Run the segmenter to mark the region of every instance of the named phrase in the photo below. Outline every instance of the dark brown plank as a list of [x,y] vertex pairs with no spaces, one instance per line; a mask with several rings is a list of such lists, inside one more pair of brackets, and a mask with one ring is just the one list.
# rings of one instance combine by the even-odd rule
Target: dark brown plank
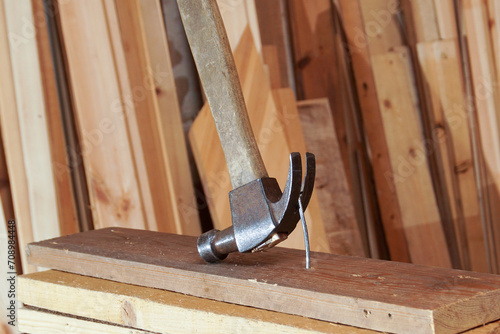
[[251,254],[234,254],[220,264],[205,264],[198,255],[196,248],[196,238],[156,232],[118,228],[108,228],[53,239],[28,245],[27,251],[30,264],[132,284],[163,289],[201,297],[308,317],[382,331],[398,332],[411,327],[413,333],[456,333],[500,318],[500,276],[361,258],[319,253],[312,253],[312,270],[304,270],[304,251],[276,248],[265,253]]

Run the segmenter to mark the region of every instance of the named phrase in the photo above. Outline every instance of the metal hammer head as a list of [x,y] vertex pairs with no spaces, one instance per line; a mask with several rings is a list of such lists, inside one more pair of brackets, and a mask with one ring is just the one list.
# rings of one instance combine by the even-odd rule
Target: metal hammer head
[[241,252],[260,251],[274,246],[287,238],[290,233],[294,230],[300,218],[299,211],[299,196],[300,196],[304,210],[309,202],[314,186],[315,172],[315,156],[311,153],[306,153],[306,173],[302,181],[302,170],[301,157],[299,153],[295,152],[290,154],[290,162],[287,182],[282,193],[275,178],[260,178],[233,190],[229,194],[232,216],[232,226],[222,231],[212,230],[201,235],[198,239],[198,250],[202,258],[208,262],[214,262],[225,259],[229,253],[237,251]]

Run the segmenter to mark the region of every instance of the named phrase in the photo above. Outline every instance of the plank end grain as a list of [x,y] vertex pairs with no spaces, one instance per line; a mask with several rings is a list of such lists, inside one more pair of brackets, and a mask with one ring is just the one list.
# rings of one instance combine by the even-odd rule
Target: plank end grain
[[215,264],[205,264],[196,251],[196,238],[157,232],[117,228],[106,228],[29,244],[28,257],[31,264],[120,282],[162,289],[232,303],[381,331],[400,332],[404,329],[415,328],[414,333],[445,333],[462,331],[500,318],[500,308],[498,302],[500,295],[500,276],[370,259],[313,252],[311,270],[304,269],[304,251],[291,249],[275,248],[264,253],[246,254],[233,254],[223,262]]

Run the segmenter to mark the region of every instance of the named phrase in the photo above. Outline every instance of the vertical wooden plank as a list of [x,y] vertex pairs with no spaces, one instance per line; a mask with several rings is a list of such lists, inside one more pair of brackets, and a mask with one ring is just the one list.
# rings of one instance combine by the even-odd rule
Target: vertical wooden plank
[[442,152],[449,152],[449,159],[444,165],[444,171],[448,180],[448,193],[452,195],[456,228],[459,239],[459,250],[469,254],[461,254],[470,265],[466,269],[487,272],[488,268],[483,229],[480,212],[473,160],[471,136],[469,129],[469,117],[464,94],[465,90],[463,79],[460,56],[456,39],[449,39],[432,42],[418,44],[419,58],[421,67],[428,84],[428,96],[434,106],[433,111],[437,129],[441,129],[446,135],[440,144],[444,145]]
[[288,2],[293,45],[293,49],[297,87],[297,98],[301,100],[328,97],[335,122],[336,130],[342,158],[350,185],[352,185],[349,162],[348,131],[346,124],[342,101],[338,92],[342,90],[339,85],[338,72],[336,67],[335,40],[335,33],[332,4],[331,0],[317,0],[312,2],[304,0],[293,0]]
[[[33,241],[33,232],[31,224],[31,215],[28,197],[28,189],[27,178],[24,166],[24,160],[23,149],[19,127],[19,121],[17,113],[17,105],[14,87],[14,82],[12,70],[9,41],[5,13],[4,0],[0,0],[0,71],[2,74],[0,77],[0,125],[2,128],[2,137],[5,149],[6,160],[7,166],[10,171],[10,178],[15,215],[17,222],[17,229],[19,241],[19,248],[24,250],[28,242]],[[27,264],[25,252],[21,252],[21,260],[23,264],[23,272],[27,273],[35,271],[36,268]]]
[[40,64],[42,85],[46,112],[49,143],[51,150],[51,165],[54,176],[55,190],[59,220],[59,226],[61,235],[76,233],[80,231],[70,171],[66,168],[61,169],[61,166],[69,166],[69,161],[66,149],[66,140],[64,135],[61,112],[57,93],[57,89],[55,76],[50,47],[50,44],[44,7],[43,6],[43,0],[32,0],[33,11],[34,15],[34,24]]
[[[144,34],[149,64],[145,79],[150,76],[151,83],[154,87],[154,98],[156,102],[154,108],[156,114],[152,124],[157,124],[163,151],[163,162],[166,166],[168,181],[168,188],[162,191],[170,191],[171,209],[174,213],[177,224],[177,233],[196,235],[200,234],[201,230],[197,207],[188,159],[186,142],[182,126],[181,112],[177,96],[165,27],[162,18],[161,7],[157,1],[139,0],[140,10],[136,11],[142,15],[141,23],[144,27]],[[165,206],[166,198],[156,194],[163,203],[157,203],[161,206]],[[162,215],[157,215],[158,220],[164,219]],[[148,137],[148,130],[143,134]],[[152,182],[158,182],[153,177]]]
[[366,42],[372,55],[389,52],[393,47],[404,45],[403,36],[401,30],[401,25],[399,20],[400,6],[399,0],[361,0],[360,2],[364,23],[365,30],[364,30]]
[[[60,235],[57,200],[51,161],[52,161],[47,124],[47,110],[45,104],[38,50],[35,35],[29,35],[25,29],[25,23],[34,26],[33,10],[31,0],[15,1],[5,1],[6,23],[10,38],[10,50],[16,98],[18,108],[19,126],[23,151],[28,188],[28,196],[24,200],[29,200],[32,222],[32,226],[35,240],[41,240],[55,237]],[[27,21],[19,20],[15,17],[23,17]]]
[[434,0],[436,18],[439,30],[439,34],[441,39],[458,39],[457,21],[456,19],[455,0]]
[[450,267],[451,263],[441,223],[433,187],[427,163],[427,157],[418,115],[418,102],[412,76],[411,63],[408,50],[402,49],[385,55],[377,55],[372,58],[372,62],[381,112],[383,120],[384,132],[388,143],[393,173],[385,176],[395,179],[395,188],[401,208],[403,224],[410,252],[412,263],[444,267]]
[[410,40],[410,45],[416,42],[432,41],[440,38],[438,24],[434,2],[434,0],[420,0],[416,1],[408,0],[401,0],[401,5],[404,11],[407,22],[406,26],[410,31],[408,32]]
[[[492,210],[494,227],[498,232],[498,217],[500,213],[495,211],[498,207],[497,203],[500,198],[500,138],[498,124],[499,120],[498,111],[499,104],[498,93],[495,88],[497,80],[495,71],[489,26],[487,7],[485,1],[475,0],[463,0],[462,4],[470,58],[474,98],[477,114],[482,154],[485,162],[487,180],[486,191],[489,192],[489,197],[496,200],[489,203]],[[500,243],[500,233],[494,233],[495,242],[491,246]],[[495,247],[497,252],[496,257],[500,262],[500,247]]]
[[316,182],[315,191],[320,203],[321,210],[332,253],[365,256],[359,229],[354,210],[354,206],[350,191],[340,157],[340,151],[336,137],[335,130],[328,100],[323,98],[314,100],[299,101],[297,105],[306,146],[308,151],[315,153],[316,157]]
[[130,140],[125,122],[127,101],[122,100],[113,54],[111,37],[107,23],[105,5],[100,1],[79,1],[72,0],[60,3],[59,9],[66,52],[77,117],[77,124],[82,145],[84,162],[89,190],[95,228],[118,225],[139,228],[148,228],[148,223],[144,212],[142,195],[136,177],[137,172],[132,155]]
[[410,255],[406,238],[404,232],[400,206],[395,191],[395,181],[391,178],[386,178],[384,174],[393,172],[390,160],[389,149],[386,137],[380,135],[384,130],[383,120],[380,111],[368,44],[363,38],[364,26],[359,0],[340,0],[340,8],[350,51],[359,99],[367,138],[370,149],[375,182],[385,232],[387,239],[391,260],[410,262]]
[[[262,49],[264,63],[271,67],[277,65],[277,69],[270,69],[271,72],[276,71],[279,75],[279,83],[273,85],[274,81],[271,82],[273,89],[278,88],[283,88],[288,87],[295,90],[295,82],[294,77],[292,53],[288,28],[287,14],[287,10],[285,2],[281,0],[276,1],[262,0],[255,0],[255,5],[257,13],[263,50]],[[266,50],[266,47],[276,51],[277,55],[278,63],[271,63],[266,60],[266,55],[269,49]]]

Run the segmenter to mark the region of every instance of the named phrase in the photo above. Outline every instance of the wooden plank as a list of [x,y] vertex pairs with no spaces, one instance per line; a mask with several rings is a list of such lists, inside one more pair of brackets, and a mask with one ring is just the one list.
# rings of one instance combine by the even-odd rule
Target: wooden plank
[[386,178],[392,178],[395,182],[395,189],[401,209],[404,229],[409,246],[412,263],[447,267],[451,267],[450,258],[442,226],[427,162],[427,157],[418,113],[419,113],[408,50],[403,49],[390,53],[372,57],[372,63],[378,96],[384,124],[384,131],[389,147],[393,173],[385,173]]
[[[261,332],[270,333],[329,333],[333,330],[337,333],[374,333],[369,331],[306,318],[189,296],[162,290],[148,288],[55,271],[49,271],[39,275],[23,276],[20,280],[23,292],[23,302],[29,305],[45,305],[51,310],[61,310],[74,316],[86,317],[119,325],[128,325],[139,329],[162,333],[183,333],[190,332],[213,333],[221,331],[235,333]],[[54,292],[58,299],[58,303],[47,303],[47,294],[33,291],[42,287]],[[21,328],[25,327],[26,317],[40,319],[39,315],[34,316],[35,311],[29,310],[28,314],[24,311],[19,314]],[[123,316],[124,305],[131,314],[144,315],[136,324],[131,322],[131,316]],[[83,307],[76,304],[70,297],[79,294],[87,301]],[[49,316],[49,321],[55,317],[45,311],[43,314]],[[70,322],[75,321],[69,317]]]
[[[255,3],[263,48],[262,50],[264,63],[269,66],[277,68],[271,68],[270,73],[275,72],[279,74],[279,80],[271,81],[272,89],[289,87],[295,91],[295,84],[290,36],[288,29],[288,21],[286,3],[281,0],[277,1],[259,0],[255,0]],[[266,60],[266,55],[269,51],[265,47],[276,50],[278,63],[272,63]]]
[[465,89],[458,46],[455,39],[437,41],[417,44],[421,69],[428,85],[427,90],[428,97],[434,107],[432,108],[435,124],[435,131],[441,131],[439,138],[445,138],[438,143],[442,145],[442,152],[446,152],[449,160],[444,162],[444,171],[447,178],[448,192],[453,196],[451,203],[454,207],[455,227],[459,242],[459,250],[463,251],[462,260],[470,264],[465,266],[465,269],[487,272],[488,268],[483,229],[478,199],[477,187],[473,165],[473,159],[471,137],[469,127],[469,117],[464,95]]
[[335,33],[333,12],[333,4],[331,0],[317,0],[313,2],[304,0],[293,0],[288,2],[293,47],[294,65],[297,87],[297,96],[298,100],[328,97],[335,121],[336,131],[342,158],[349,184],[352,185],[349,162],[348,131],[345,119],[344,111],[340,95],[339,74],[335,64]]
[[400,13],[400,5],[398,0],[361,0],[360,2],[364,23],[364,42],[367,43],[372,55],[376,54],[387,53],[393,48],[404,44],[399,15]]
[[[136,171],[125,121],[126,105],[122,98],[113,55],[111,35],[107,25],[105,3],[96,1],[81,2],[72,0],[59,5],[59,10],[70,75],[70,80],[74,98],[78,130],[83,151],[84,161],[95,227],[99,227],[116,225],[143,228],[148,226],[144,210],[140,189],[136,177]],[[90,20],[94,24],[87,24]]]
[[[500,192],[500,136],[498,124],[500,118],[498,114],[499,99],[498,92],[495,88],[497,80],[495,73],[495,68],[491,46],[491,40],[486,3],[481,1],[471,0],[464,0],[462,6],[470,58],[470,65],[472,77],[474,99],[478,123],[481,149],[487,176],[487,183],[483,185],[490,198],[498,200],[490,201],[493,216],[492,223],[498,221],[500,213],[496,211]],[[500,234],[495,232],[493,236],[496,240],[490,246],[496,248],[497,267],[500,264],[500,248],[493,246],[499,242]],[[492,228],[497,228],[498,224],[494,224]]]
[[70,316],[29,308],[23,308],[19,310],[19,330],[25,333],[41,334],[64,333],[78,333],[99,334],[103,333],[116,334],[145,334],[153,332],[134,329],[130,327],[112,325],[102,322],[98,322],[93,319],[89,319],[75,318]]
[[46,18],[44,14],[43,0],[32,0],[32,10],[34,14],[34,23],[38,54],[44,98],[47,122],[47,130],[51,152],[51,156],[50,165],[52,169],[59,221],[59,227],[61,235],[80,232],[80,228],[78,218],[71,175],[67,170],[61,170],[59,166],[69,166],[69,160],[66,149],[66,143],[57,91],[56,81],[52,59]]
[[[33,13],[30,1],[21,1],[13,3],[1,1],[0,5],[1,9],[0,41],[2,53],[1,58],[2,73],[0,87],[0,104],[2,134],[5,147],[8,168],[11,172],[10,178],[15,212],[17,222],[20,249],[24,249],[27,243],[51,236],[59,235],[59,219],[52,170],[44,100],[35,30],[28,33],[24,29],[24,24],[33,24]],[[13,19],[7,21],[7,17],[23,17],[27,20],[22,23]],[[37,269],[25,263],[24,272],[31,272]],[[21,252],[22,260],[25,260],[25,253]]]
[[[241,39],[240,44],[234,52],[235,61],[243,91],[251,124],[255,135],[257,143],[270,177],[275,177],[283,189],[286,182],[290,151],[279,111],[273,99],[272,92],[262,63],[253,42],[251,32],[247,29]],[[190,134],[190,141],[203,184],[215,229],[223,229],[231,225],[231,213],[228,198],[228,192],[232,189],[222,149],[209,108],[207,104],[202,110],[191,127]],[[324,230],[324,226],[320,214],[315,214],[309,208],[306,212],[306,218],[308,222],[312,249],[319,251],[329,251],[329,247]],[[303,248],[304,243],[300,231],[295,231],[282,245],[286,247]],[[310,217],[314,215],[314,220]]]
[[[409,42],[410,45],[418,42],[422,42],[438,40],[440,38],[439,31],[438,22],[436,18],[435,1],[433,0],[421,0],[417,1],[407,0],[401,0],[401,6],[405,14],[405,18],[409,22],[405,25],[411,30],[408,32]],[[450,16],[450,13],[446,14]]]
[[[495,275],[353,257],[319,253],[312,253],[311,271],[304,268],[304,251],[276,247],[264,253],[244,254],[232,254],[224,261],[217,264],[207,264],[197,255],[195,237],[168,234],[157,232],[116,228],[108,228],[53,239],[28,245],[28,251],[31,264],[131,284],[158,288],[196,296],[339,323],[381,331],[398,332],[411,328],[414,333],[456,333],[500,318],[500,277]],[[24,298],[38,294],[21,288]],[[53,295],[46,294],[48,305],[55,305]],[[35,289],[43,294],[46,289]]]
[[457,39],[458,35],[455,2],[452,0],[440,0],[438,1],[434,1],[435,11],[436,18],[439,30],[439,34],[441,39]]
[[309,151],[316,153],[316,176],[315,191],[320,203],[321,210],[325,224],[325,228],[333,254],[365,256],[365,252],[362,245],[360,233],[354,210],[354,205],[343,167],[329,103],[327,99],[299,101],[297,106],[306,146]]
[[395,187],[394,180],[388,179],[383,175],[387,172],[392,172],[388,144],[385,136],[380,135],[384,130],[383,120],[379,106],[373,70],[371,64],[370,51],[367,44],[359,41],[359,32],[364,33],[364,23],[359,1],[355,0],[340,0],[340,8],[347,38],[347,42],[350,50],[357,91],[359,98],[366,136],[371,153],[371,160],[381,215],[391,259],[398,261],[410,262],[410,256],[407,242],[403,227],[401,209],[397,198],[397,194],[393,191]]
[[466,333],[471,334],[498,334],[500,331],[500,321],[496,322],[494,322],[487,325],[484,325],[466,332]]
[[168,47],[171,54],[172,70],[174,76],[177,89],[178,98],[182,113],[182,121],[189,122],[193,120],[203,106],[202,93],[197,72],[180,15],[176,0],[161,0],[168,42]]
[[[151,68],[149,70],[153,75],[156,97],[158,105],[159,118],[158,122],[160,125],[167,157],[165,157],[170,186],[169,190],[173,198],[172,209],[177,215],[178,224],[177,233],[196,235],[201,233],[200,224],[187,152],[187,145],[182,125],[181,112],[177,95],[177,87],[175,83],[165,25],[162,19],[162,12],[161,7],[156,1],[140,0],[139,3],[141,8],[138,12],[142,13],[142,22],[144,26],[145,36]],[[160,219],[166,219],[163,215]]]
[[133,104],[133,110],[127,115],[128,127],[137,126],[137,137],[131,139],[139,142],[142,146],[138,153],[134,155],[135,160],[142,159],[145,166],[144,175],[138,175],[146,178],[141,182],[147,182],[148,186],[143,192],[151,192],[149,199],[145,197],[145,205],[152,205],[155,217],[148,220],[148,228],[155,230],[196,235],[201,232],[188,161],[175,85],[173,78],[164,26],[159,2],[128,0],[116,5],[117,16],[121,34],[121,43],[126,47],[116,46],[115,53],[122,52],[126,63],[125,68],[130,95],[125,97],[126,102]]

